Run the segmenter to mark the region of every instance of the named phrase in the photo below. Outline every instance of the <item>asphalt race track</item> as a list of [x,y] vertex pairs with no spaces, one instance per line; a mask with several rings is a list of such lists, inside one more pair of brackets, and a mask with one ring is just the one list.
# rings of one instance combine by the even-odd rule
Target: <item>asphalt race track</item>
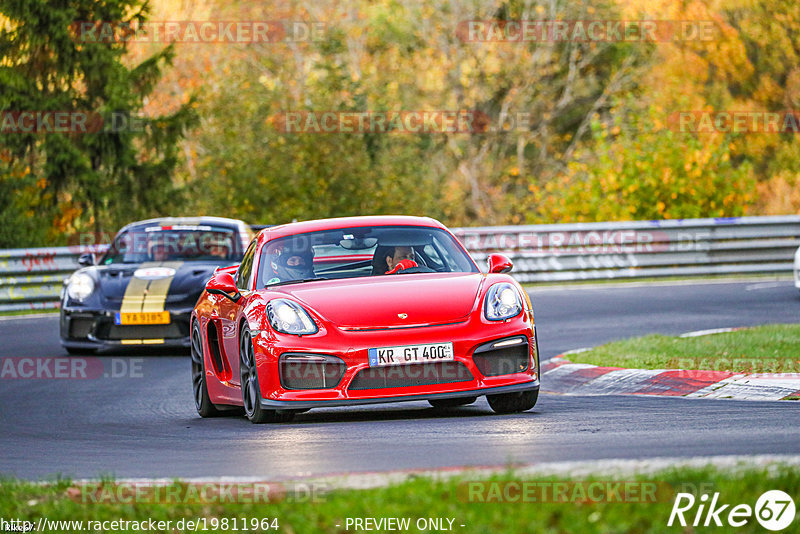
[[[43,479],[59,474],[77,477],[179,477],[254,476],[269,480],[360,471],[599,459],[740,454],[800,453],[800,405],[790,402],[712,401],[657,397],[588,397],[542,394],[534,411],[510,416],[493,416],[484,398],[468,407],[437,413],[424,402],[317,410],[298,416],[294,424],[254,425],[239,417],[203,420],[196,415],[192,401],[188,355],[134,352],[99,356],[105,373],[122,376],[91,379],[1,379],[0,387],[0,474]],[[739,282],[615,287],[548,288],[531,291],[543,359],[564,351],[651,332],[674,334],[700,329],[800,321],[800,296],[790,282]],[[58,342],[57,317],[0,319],[0,358],[66,356]]]

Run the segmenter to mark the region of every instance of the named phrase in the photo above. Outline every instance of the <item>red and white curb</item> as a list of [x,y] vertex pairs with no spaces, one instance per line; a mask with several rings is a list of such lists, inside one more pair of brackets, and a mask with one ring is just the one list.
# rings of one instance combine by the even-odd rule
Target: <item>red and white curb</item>
[[[577,349],[541,363],[542,389],[551,392],[580,395],[649,395],[678,397],[769,401],[800,397],[800,373],[738,373],[722,371],[667,369],[656,370],[630,369],[572,363],[565,357],[571,354],[582,352],[589,349]],[[732,328],[685,333],[682,337],[692,337],[736,330]]]

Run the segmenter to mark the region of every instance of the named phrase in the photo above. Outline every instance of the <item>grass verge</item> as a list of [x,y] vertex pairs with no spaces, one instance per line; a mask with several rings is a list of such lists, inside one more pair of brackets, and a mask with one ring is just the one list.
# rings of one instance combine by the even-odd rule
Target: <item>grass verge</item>
[[[584,477],[580,480],[549,477],[522,480],[510,472],[482,480],[416,478],[392,486],[366,490],[337,490],[300,499],[291,496],[271,502],[195,502],[187,499],[186,484],[172,483],[172,497],[154,503],[150,492],[139,498],[127,494],[126,502],[113,502],[120,492],[111,480],[87,490],[64,479],[45,485],[15,480],[0,481],[0,518],[19,519],[38,526],[40,518],[45,518],[50,531],[70,532],[78,530],[78,525],[56,527],[51,521],[82,521],[80,528],[91,529],[90,521],[171,521],[165,530],[176,532],[189,531],[187,521],[199,522],[198,531],[276,531],[263,526],[278,526],[277,531],[302,534],[356,532],[352,521],[356,518],[408,518],[410,526],[406,532],[432,532],[433,528],[418,529],[417,520],[438,519],[453,532],[504,534],[539,532],[619,533],[636,532],[681,532],[681,527],[667,525],[678,491],[696,496],[696,505],[684,514],[688,523],[693,522],[702,493],[711,497],[718,491],[720,504],[746,504],[753,508],[761,494],[769,490],[780,489],[797,500],[800,495],[800,470],[784,465],[773,465],[767,468],[676,468],[647,475],[628,476],[622,479]],[[764,531],[754,516],[736,532]],[[135,531],[131,526],[117,524],[115,531]],[[525,487],[527,492],[508,490]],[[720,531],[732,531],[726,524]]]
[[777,373],[800,372],[800,324],[782,324],[755,327],[731,332],[684,338],[654,334],[612,342],[587,351],[568,355],[568,359],[573,362],[604,366],[643,369],[688,369],[759,373]]

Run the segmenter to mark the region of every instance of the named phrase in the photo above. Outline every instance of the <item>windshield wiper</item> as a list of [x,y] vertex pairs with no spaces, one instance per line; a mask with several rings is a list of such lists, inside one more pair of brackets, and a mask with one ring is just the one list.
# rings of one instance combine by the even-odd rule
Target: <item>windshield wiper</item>
[[271,284],[267,283],[265,287],[273,287],[277,286],[293,284],[307,282],[321,280],[327,280],[330,278],[322,277],[311,277],[313,278],[308,278],[292,280],[288,280],[274,283]]

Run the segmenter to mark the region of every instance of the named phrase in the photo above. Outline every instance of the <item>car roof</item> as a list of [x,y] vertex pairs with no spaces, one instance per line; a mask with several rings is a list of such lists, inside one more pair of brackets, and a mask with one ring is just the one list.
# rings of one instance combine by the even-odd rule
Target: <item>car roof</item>
[[296,222],[265,228],[259,232],[259,237],[268,240],[303,233],[344,228],[382,226],[419,226],[446,229],[444,225],[438,221],[429,217],[422,217],[398,215],[383,215],[379,216],[359,216],[322,219]]
[[221,217],[207,216],[198,216],[194,217],[164,217],[148,219],[129,223],[119,230],[120,232],[129,228],[139,226],[150,224],[169,225],[189,225],[212,224],[230,226],[240,228],[243,226],[247,227],[246,223],[240,220]]

